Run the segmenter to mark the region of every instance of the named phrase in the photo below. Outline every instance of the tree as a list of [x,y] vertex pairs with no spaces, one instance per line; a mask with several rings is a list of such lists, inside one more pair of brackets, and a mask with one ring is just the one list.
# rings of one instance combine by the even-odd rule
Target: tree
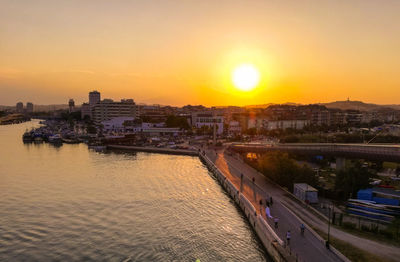
[[363,167],[361,161],[356,161],[348,168],[344,170],[339,171],[336,176],[335,185],[335,190],[337,193],[339,198],[345,200],[350,197],[351,198],[356,197],[357,193],[360,189],[364,189],[370,187],[369,183],[374,174],[369,171],[366,167]]
[[273,152],[264,155],[264,156],[258,159],[258,167],[263,174],[280,185],[286,187],[291,191],[293,190],[293,183],[306,183],[312,186],[317,186],[318,179],[312,169],[306,166],[305,165],[301,166],[291,159],[287,153],[277,152]]
[[202,126],[196,130],[196,133],[199,135],[212,135],[213,133],[213,129],[212,129],[208,126],[206,125],[204,125]]
[[251,128],[247,129],[244,133],[251,136],[255,136],[257,133],[257,129],[255,128]]
[[169,115],[167,118],[166,122],[166,126],[169,127],[177,127],[185,130],[189,130],[190,128],[190,126],[185,117],[173,116],[175,115]]

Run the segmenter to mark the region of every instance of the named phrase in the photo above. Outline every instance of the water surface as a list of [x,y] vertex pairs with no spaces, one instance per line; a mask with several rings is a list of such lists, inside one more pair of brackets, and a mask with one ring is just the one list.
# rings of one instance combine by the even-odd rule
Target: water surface
[[47,144],[23,144],[21,137],[26,128],[37,125],[37,121],[16,125],[0,126],[0,261],[144,261],[194,261],[198,258],[202,261],[262,261],[269,260],[263,248],[243,216],[234,204],[208,172],[204,165],[195,157],[140,153],[98,153],[88,150],[84,144],[57,147]]

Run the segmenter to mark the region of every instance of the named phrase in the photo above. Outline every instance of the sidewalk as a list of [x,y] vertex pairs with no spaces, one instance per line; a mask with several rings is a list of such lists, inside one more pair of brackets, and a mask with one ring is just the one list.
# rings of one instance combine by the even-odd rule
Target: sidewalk
[[[291,238],[290,245],[286,247],[288,251],[298,257],[298,261],[341,261],[337,256],[327,249],[324,244],[317,239],[306,228],[304,236],[301,236],[300,231],[301,222],[280,203],[279,197],[277,197],[275,190],[265,187],[262,177],[253,171],[241,166],[233,164],[225,158],[224,152],[218,152],[218,156],[213,150],[206,150],[206,154],[233,184],[239,188],[241,183],[240,177],[243,173],[243,193],[248,200],[252,202],[258,213],[261,213],[272,228],[275,229],[273,219],[266,218],[265,209],[265,200],[272,196],[273,198],[273,204],[270,208],[272,217],[279,217],[278,229],[274,230],[282,240],[286,242],[286,231],[291,230]],[[260,206],[260,200],[264,200],[262,206]],[[251,182],[253,177],[255,178],[255,183]]]
[[[255,177],[257,187],[272,195],[274,202],[271,212],[272,216],[278,215],[279,219],[279,224],[282,225],[282,220],[281,216],[289,215],[284,211],[288,210],[280,204],[278,209],[276,203],[281,202],[308,224],[324,232],[327,232],[327,223],[316,216],[291,199],[286,196],[287,192],[272,183],[261,174],[241,160],[226,154],[221,150],[216,157],[216,155],[210,151],[210,157],[216,164],[220,168],[224,170],[224,174],[228,172],[230,176],[235,177],[236,181],[240,184],[240,173],[243,173],[247,178],[247,180],[251,182],[252,177]],[[396,261],[400,261],[400,248],[393,246],[380,243],[367,239],[356,236],[340,230],[334,227],[331,227],[331,236],[351,244],[361,249],[381,257]],[[299,225],[297,219],[289,219],[289,225],[291,225],[293,249],[295,253],[297,252],[295,236],[299,229]],[[284,240],[286,231],[282,230],[277,234]],[[273,222],[269,218],[267,221],[273,226]],[[307,228],[305,235],[307,238]],[[299,252],[299,258],[301,253]]]

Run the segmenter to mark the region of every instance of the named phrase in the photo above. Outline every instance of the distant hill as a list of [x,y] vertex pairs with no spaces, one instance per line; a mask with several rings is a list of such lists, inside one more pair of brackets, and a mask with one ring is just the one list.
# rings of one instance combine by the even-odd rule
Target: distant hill
[[274,103],[270,103],[258,105],[249,105],[243,107],[250,109],[251,108],[266,108],[272,105],[286,105],[299,106],[303,104],[288,102],[286,103],[280,104]]
[[[369,103],[365,103],[361,101],[352,101],[346,100],[348,101],[338,101],[326,103],[316,103],[316,105],[320,105],[325,106],[328,108],[332,108],[344,110],[352,110],[369,111],[380,110],[389,109],[400,110],[400,104],[398,105],[381,105]],[[271,103],[266,103],[268,104],[254,105],[249,105],[244,107],[249,109],[253,108],[266,108],[272,105],[277,105],[279,104]],[[284,103],[279,105],[290,105],[299,106],[303,104],[287,102],[289,103]]]
[[371,111],[388,108],[398,110],[400,110],[400,105],[381,105],[369,103],[365,103],[360,101],[352,101],[346,100],[348,101],[338,101],[327,103],[320,103],[320,105],[324,105],[328,108],[335,108],[343,110],[354,110],[367,111]]

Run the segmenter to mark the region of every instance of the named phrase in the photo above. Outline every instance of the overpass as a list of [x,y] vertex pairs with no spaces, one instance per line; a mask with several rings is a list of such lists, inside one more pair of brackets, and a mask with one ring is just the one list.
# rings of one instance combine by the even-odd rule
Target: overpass
[[250,143],[234,143],[229,146],[229,148],[237,152],[245,153],[248,152],[260,154],[275,151],[280,151],[303,155],[310,155],[314,156],[317,155],[330,156],[338,158],[356,158],[374,161],[381,161],[396,162],[400,163],[400,145],[386,144],[346,144],[324,143],[292,143],[284,144],[280,143],[274,144]]

